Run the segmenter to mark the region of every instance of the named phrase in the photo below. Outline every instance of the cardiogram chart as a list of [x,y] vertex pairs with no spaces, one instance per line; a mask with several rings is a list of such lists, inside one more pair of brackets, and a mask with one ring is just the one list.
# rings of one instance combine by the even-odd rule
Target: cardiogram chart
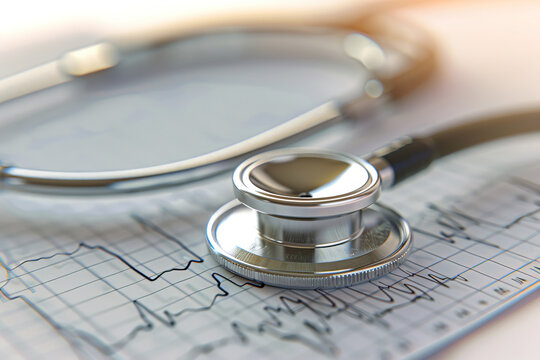
[[[0,257],[2,268],[0,314],[0,353],[25,357],[40,354],[40,358],[56,358],[60,355],[87,358],[147,358],[153,356],[165,359],[275,357],[290,359],[303,356],[326,359],[351,359],[360,352],[368,359],[390,359],[418,355],[472,326],[537,287],[540,275],[540,167],[533,158],[532,166],[521,166],[514,172],[495,170],[484,153],[476,151],[465,156],[457,156],[437,166],[426,175],[410,181],[381,200],[393,206],[409,219],[414,232],[414,251],[401,268],[382,278],[345,289],[299,291],[274,288],[236,276],[219,267],[209,255],[204,240],[204,227],[211,213],[232,196],[228,180],[210,182],[166,196],[104,203],[59,201],[53,204],[17,196],[4,196],[0,228]],[[53,338],[62,340],[62,347],[46,346]],[[28,330],[35,323],[41,324],[42,332]],[[33,214],[48,214],[45,218],[27,215],[29,206]]]

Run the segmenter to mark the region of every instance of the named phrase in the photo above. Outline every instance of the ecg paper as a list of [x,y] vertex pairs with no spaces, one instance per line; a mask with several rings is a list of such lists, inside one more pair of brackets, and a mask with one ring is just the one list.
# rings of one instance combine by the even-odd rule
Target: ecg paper
[[13,194],[2,194],[0,225],[1,294],[0,311],[0,353],[3,358],[28,358],[53,359],[69,357],[94,358],[225,359],[272,358],[353,359],[392,359],[423,356],[476,326],[537,287],[540,276],[540,176],[538,136],[485,146],[444,160],[426,173],[383,195],[382,202],[395,207],[409,220],[414,231],[414,249],[406,262],[391,274],[373,281],[344,289],[299,291],[274,288],[233,275],[216,264],[206,248],[204,230],[208,217],[219,205],[233,197],[229,180],[209,181],[170,194],[98,201],[82,200],[75,201],[42,199]]

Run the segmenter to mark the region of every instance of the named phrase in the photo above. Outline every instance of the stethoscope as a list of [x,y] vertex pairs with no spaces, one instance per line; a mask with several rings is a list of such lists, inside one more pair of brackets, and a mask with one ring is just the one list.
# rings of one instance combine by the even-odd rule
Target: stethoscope
[[[208,246],[217,261],[229,270],[242,276],[276,286],[295,288],[327,288],[347,286],[372,279],[388,273],[403,261],[411,249],[412,235],[409,225],[398,213],[375,203],[382,189],[390,187],[428,166],[433,160],[486,141],[540,129],[537,112],[520,113],[477,120],[421,137],[407,137],[394,142],[363,159],[335,152],[305,149],[284,149],[261,153],[342,118],[353,112],[357,107],[376,102],[389,96],[399,97],[414,89],[430,76],[435,66],[435,53],[432,42],[424,32],[391,19],[367,13],[355,22],[314,24],[318,27],[345,29],[349,34],[344,37],[343,51],[370,71],[371,76],[354,96],[325,103],[308,112],[260,134],[217,151],[178,162],[136,169],[99,172],[66,172],[26,169],[10,164],[0,164],[1,188],[31,192],[85,195],[127,193],[189,183],[227,171],[243,160],[233,173],[233,182],[236,199],[220,208],[210,219],[207,229]],[[201,27],[207,32],[212,28],[222,31],[225,24],[219,22],[182,30],[183,36],[169,32],[140,40],[116,44],[105,42],[68,53],[44,67],[0,80],[0,103],[117,66],[121,57],[135,51],[165,44],[180,38],[202,36],[191,33]],[[379,44],[402,55],[401,67],[397,70],[389,65],[390,61]],[[53,71],[57,76],[36,85],[32,80],[39,71]],[[287,31],[307,31],[305,27],[286,26]],[[249,25],[240,31],[261,31]],[[274,32],[276,24],[263,24]]]

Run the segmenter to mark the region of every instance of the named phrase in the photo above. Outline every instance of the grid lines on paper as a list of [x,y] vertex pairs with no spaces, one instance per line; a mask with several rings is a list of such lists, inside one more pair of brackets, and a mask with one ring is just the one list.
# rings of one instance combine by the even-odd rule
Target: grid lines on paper
[[[211,259],[205,246],[202,229],[209,215],[230,193],[224,190],[225,184],[217,184],[213,189],[199,188],[154,201],[152,211],[135,213],[172,236],[200,257],[202,262],[192,264],[183,271],[172,271],[153,281],[142,278],[120,261],[120,257],[149,278],[172,267],[181,267],[194,258],[184,248],[135,220],[131,214],[108,222],[35,222],[12,218],[0,220],[6,224],[2,249],[11,278],[3,287],[4,294],[11,298],[22,295],[60,329],[55,336],[65,336],[75,349],[82,344],[98,351],[106,350],[121,356],[143,358],[155,353],[165,358],[210,354],[215,358],[226,358],[229,350],[242,359],[260,354],[263,350],[266,357],[294,358],[304,354],[317,357],[335,356],[345,358],[361,352],[374,358],[404,356],[448,336],[506,303],[509,299],[535,287],[540,277],[540,228],[537,217],[538,195],[505,178],[494,178],[492,169],[475,171],[472,179],[455,172],[463,164],[464,175],[474,161],[454,160],[393,192],[391,205],[409,202],[404,211],[416,230],[414,248],[408,261],[391,274],[374,281],[349,288],[324,291],[295,291],[266,287],[261,289],[222,269]],[[31,351],[40,352],[27,337],[17,337],[16,343],[26,343]],[[456,219],[468,228],[466,233],[449,227]],[[500,187],[505,189],[507,197],[493,196],[490,192],[500,194]],[[338,304],[334,309],[328,306],[328,298]],[[272,326],[273,316],[281,322],[281,326]],[[248,340],[243,340],[237,333],[243,329]],[[433,195],[418,200],[420,192]],[[111,252],[96,251],[96,246],[104,247]],[[24,333],[25,321],[15,333]],[[82,241],[89,246],[75,251]],[[177,318],[165,316],[176,312],[182,315]],[[25,313],[20,308],[12,317]],[[171,319],[176,321],[174,325],[166,324]],[[265,330],[258,334],[258,326]]]

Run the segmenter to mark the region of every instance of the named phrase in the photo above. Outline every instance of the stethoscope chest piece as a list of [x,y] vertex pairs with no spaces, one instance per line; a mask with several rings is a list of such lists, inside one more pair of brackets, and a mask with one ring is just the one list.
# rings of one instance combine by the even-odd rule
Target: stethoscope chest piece
[[392,210],[374,203],[379,196],[381,183],[376,168],[363,160],[338,153],[300,149],[286,149],[261,154],[247,160],[236,169],[233,175],[234,190],[237,198],[221,207],[210,219],[207,229],[208,246],[218,263],[236,274],[271,285],[290,288],[331,288],[349,286],[381,276],[392,270],[402,262],[411,248],[411,232],[405,220]]

